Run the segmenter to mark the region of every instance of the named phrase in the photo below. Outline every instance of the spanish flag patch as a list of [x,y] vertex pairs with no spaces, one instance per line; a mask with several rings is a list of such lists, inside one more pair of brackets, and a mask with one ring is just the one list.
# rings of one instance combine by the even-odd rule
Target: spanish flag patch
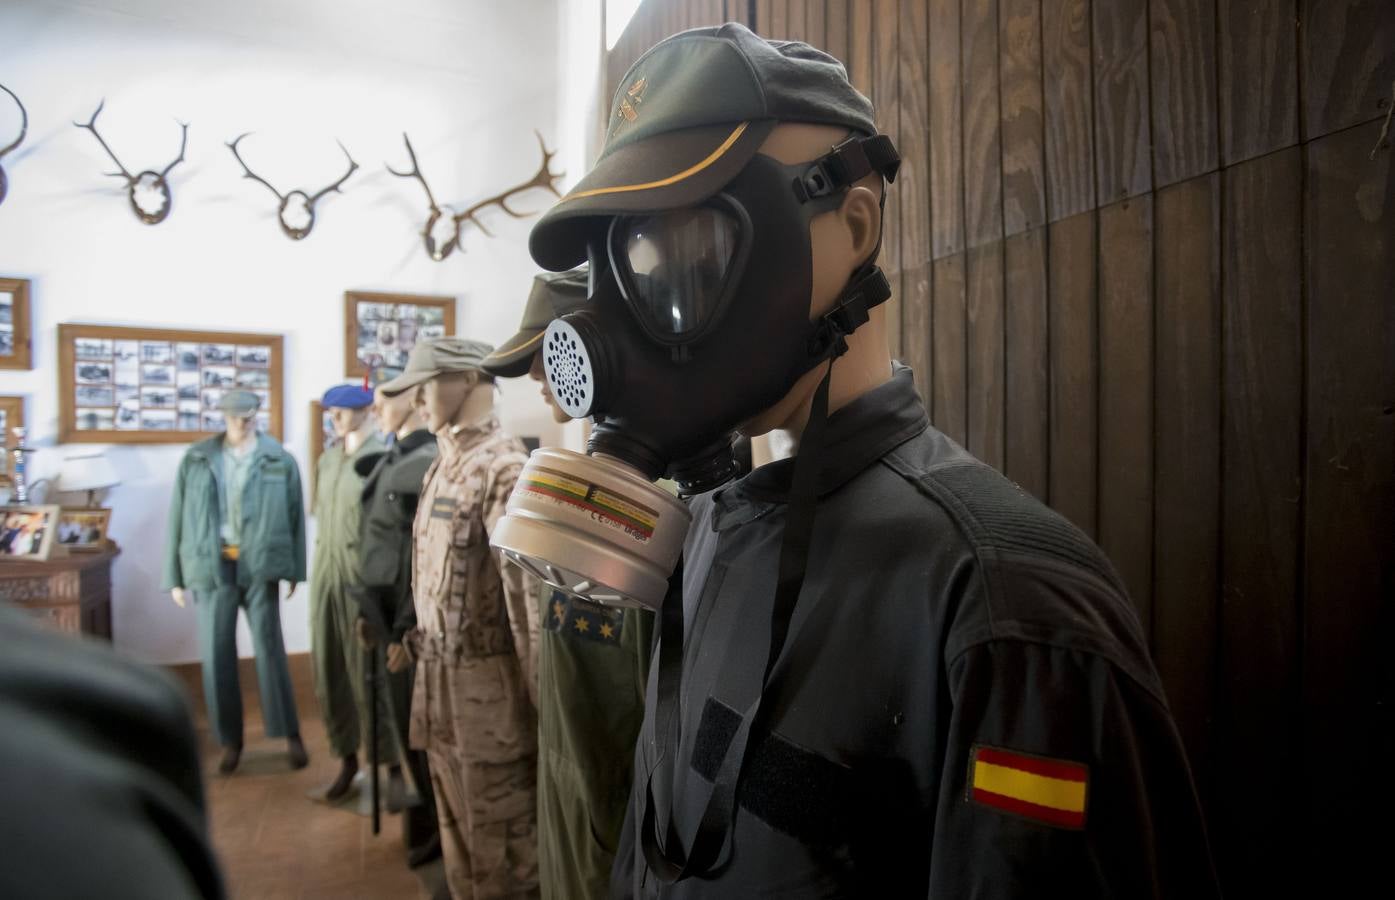
[[1056,827],[1079,830],[1085,826],[1089,772],[1088,767],[1079,763],[1017,753],[976,744],[971,754],[968,799],[978,804]]

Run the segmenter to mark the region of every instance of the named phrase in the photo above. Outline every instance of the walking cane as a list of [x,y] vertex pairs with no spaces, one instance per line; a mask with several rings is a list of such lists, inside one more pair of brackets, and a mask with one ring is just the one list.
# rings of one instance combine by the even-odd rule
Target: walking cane
[[372,834],[379,835],[380,827],[379,778],[379,759],[378,744],[379,740],[378,719],[378,675],[379,655],[377,643],[369,651],[370,660],[368,670],[368,689],[370,703],[369,716],[369,752],[372,814]]

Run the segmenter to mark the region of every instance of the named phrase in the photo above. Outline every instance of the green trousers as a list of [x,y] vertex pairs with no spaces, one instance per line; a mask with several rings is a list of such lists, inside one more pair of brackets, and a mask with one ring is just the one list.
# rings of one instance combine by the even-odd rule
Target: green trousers
[[238,672],[236,626],[239,607],[246,610],[253,643],[265,732],[268,737],[287,737],[299,734],[298,719],[281,629],[278,582],[262,582],[247,586],[237,585],[236,564],[224,561],[220,568],[220,585],[212,592],[194,592],[206,706],[216,739],[222,746],[241,746],[243,742],[243,707]]
[[[355,632],[355,623],[360,614],[358,603],[336,579],[319,577],[312,580],[310,607],[311,636],[316,695],[325,725],[332,755],[341,758],[370,747],[369,692],[365,683],[368,656],[358,643]],[[378,698],[378,760],[380,764],[396,764],[397,758],[394,745],[387,732],[390,713],[385,692],[380,692]]]

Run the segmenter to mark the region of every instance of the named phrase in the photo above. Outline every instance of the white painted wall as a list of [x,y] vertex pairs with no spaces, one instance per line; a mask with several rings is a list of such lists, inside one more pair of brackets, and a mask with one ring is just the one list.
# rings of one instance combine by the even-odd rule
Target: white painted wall
[[[0,80],[22,96],[30,112],[30,138],[3,162],[11,180],[10,196],[0,208],[0,275],[32,279],[34,370],[0,373],[0,394],[26,395],[36,477],[52,472],[70,448],[54,447],[57,424],[56,325],[73,322],[274,332],[286,335],[286,444],[306,467],[309,401],[342,378],[342,295],[346,288],[457,295],[459,333],[497,342],[514,332],[535,269],[525,249],[531,221],[489,216],[493,239],[471,229],[461,253],[439,264],[427,259],[417,235],[426,213],[419,185],[387,175],[383,163],[406,164],[400,133],[408,130],[439,201],[463,205],[530,176],[540,160],[533,128],[561,150],[568,186],[584,171],[586,127],[574,109],[561,127],[560,94],[586,95],[589,85],[570,83],[557,59],[571,42],[558,29],[577,10],[567,0],[392,0],[240,0],[0,0]],[[179,610],[158,589],[169,489],[184,447],[113,446],[108,451],[124,482],[106,500],[114,509],[111,533],[124,549],[115,570],[114,629],[116,645],[146,660],[167,663],[197,660],[193,610]],[[173,171],[174,205],[169,219],[153,228],[137,221],[97,142],[70,123],[87,118],[103,96],[102,134],[132,170],[164,166],[177,149],[176,116],[191,122],[187,162]],[[319,188],[342,174],[338,136],[362,166],[339,195],[321,201],[314,233],[298,244],[280,233],[270,192],[245,179],[223,142],[251,129],[244,155],[280,188]],[[564,442],[529,382],[513,382],[503,390],[503,418],[510,431]],[[305,589],[282,609],[288,650],[309,648]],[[15,110],[0,103],[0,142],[7,142],[19,125]],[[542,210],[552,199],[538,192],[517,200],[518,208]]]

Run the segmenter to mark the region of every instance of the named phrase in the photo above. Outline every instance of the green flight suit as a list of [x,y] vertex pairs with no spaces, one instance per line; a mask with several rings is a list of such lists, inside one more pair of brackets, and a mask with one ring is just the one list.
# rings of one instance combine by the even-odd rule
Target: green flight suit
[[[355,624],[360,612],[354,590],[360,583],[359,545],[361,528],[363,479],[354,468],[358,459],[383,453],[385,446],[377,436],[369,436],[353,454],[346,454],[342,447],[329,448],[321,456],[317,465],[314,511],[317,521],[317,534],[311,584],[310,621],[316,696],[328,735],[331,754],[341,758],[370,747],[370,700],[365,682],[367,659],[355,636]],[[396,762],[395,746],[386,733],[388,715],[385,699],[379,695],[378,762],[388,765]]]
[[[268,737],[290,737],[300,732],[281,630],[278,581],[297,583],[305,580],[304,512],[299,471],[294,459],[271,437],[259,434],[239,500],[240,521],[230,530],[222,435],[194,444],[181,460],[172,494],[163,578],[164,589],[182,588],[191,593],[197,616],[205,695],[210,719],[220,745],[241,747],[243,735],[241,696],[237,666],[236,625],[238,608],[246,609],[253,641],[265,730]],[[235,532],[239,540],[237,560],[224,559],[224,535]]]
[[538,792],[539,818],[539,865],[543,895],[548,900],[587,900],[606,897],[629,796],[635,743],[644,715],[644,702],[653,632],[653,614],[647,611],[602,607],[552,590],[544,585],[540,592],[541,609]]

